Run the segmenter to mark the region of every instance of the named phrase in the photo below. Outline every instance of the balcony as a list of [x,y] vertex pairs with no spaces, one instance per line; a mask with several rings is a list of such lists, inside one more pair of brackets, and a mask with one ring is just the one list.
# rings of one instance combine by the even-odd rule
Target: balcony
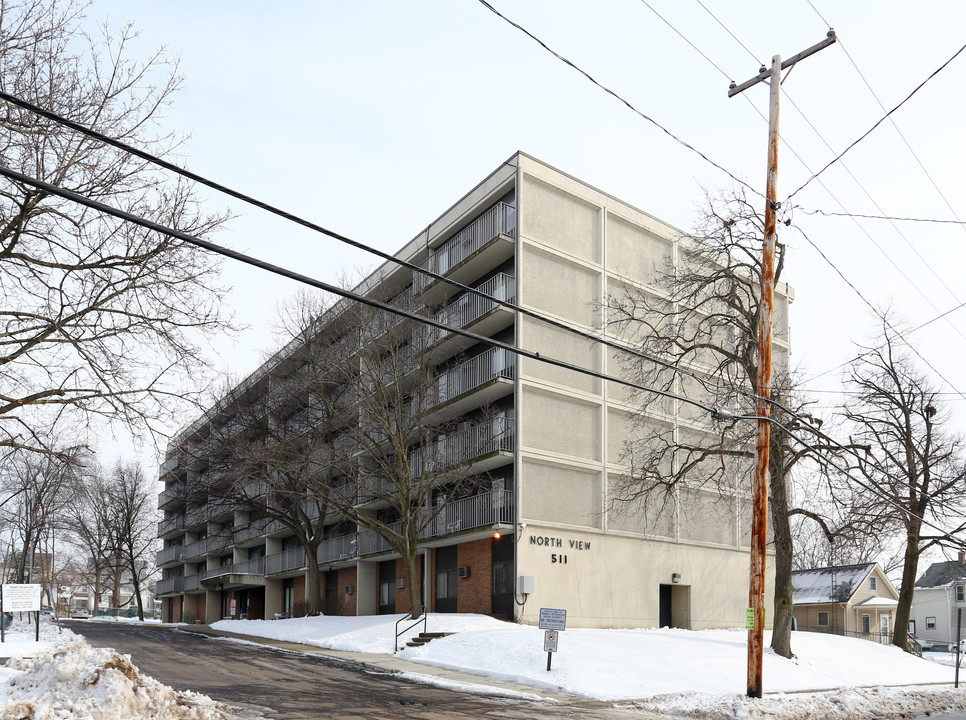
[[300,547],[283,551],[276,554],[265,556],[265,574],[272,574],[302,569],[306,567],[306,557],[304,549]]
[[[482,295],[466,292],[434,315],[436,321],[455,328],[468,328],[475,325],[472,331],[484,335],[491,335],[507,327],[512,321],[512,312],[508,310],[498,313],[493,312],[502,306],[500,302],[515,302],[515,278],[505,273],[499,273],[476,288]],[[453,354],[471,345],[472,341],[455,335],[450,331],[428,326],[413,332],[412,346],[421,349],[426,349],[454,337],[458,342],[458,346],[452,349]]]
[[159,494],[158,503],[158,508],[162,510],[179,504],[183,504],[184,500],[184,484],[178,483],[166,489]]
[[228,564],[220,567],[203,571],[199,577],[200,581],[206,581],[218,577],[222,577],[230,575],[251,576],[264,576],[266,564],[266,557],[262,556],[251,560]]
[[352,533],[347,535],[330,538],[322,543],[319,550],[318,557],[319,562],[324,563],[334,562],[356,558],[359,554],[359,533]]
[[174,562],[179,562],[183,560],[184,557],[185,545],[174,545],[163,549],[156,554],[156,561],[159,566]]
[[193,575],[184,576],[183,591],[188,592],[198,591],[201,590],[200,575],[196,574],[191,574]]
[[411,475],[415,478],[428,473],[433,473],[467,464],[472,465],[474,473],[488,471],[507,461],[507,457],[492,457],[500,452],[512,453],[514,449],[514,424],[511,410],[510,414],[501,413],[488,422],[477,425],[456,433],[450,434],[412,453],[409,458]]
[[184,577],[179,575],[158,580],[155,585],[155,594],[160,595],[176,593],[180,593],[184,591]]
[[[438,375],[433,390],[432,403],[433,407],[448,405],[449,415],[462,414],[475,407],[479,407],[512,392],[512,383],[499,380],[512,381],[515,375],[515,354],[501,348],[491,348],[483,353]],[[488,390],[479,397],[467,397],[471,392],[484,388]]]
[[163,538],[167,536],[177,534],[185,530],[185,515],[177,515],[177,516],[161,520],[158,524],[158,529],[157,536]]
[[[515,207],[504,203],[498,203],[447,241],[428,257],[424,267],[434,273],[447,276],[459,282],[466,283],[495,268],[513,255],[513,239],[516,229]],[[424,304],[431,305],[443,299],[448,291],[448,286],[425,274],[414,273],[413,284],[414,292]]]

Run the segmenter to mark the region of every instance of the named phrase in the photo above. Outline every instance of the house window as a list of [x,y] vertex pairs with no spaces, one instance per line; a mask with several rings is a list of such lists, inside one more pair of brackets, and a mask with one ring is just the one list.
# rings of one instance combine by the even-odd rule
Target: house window
[[911,635],[915,635],[916,631],[916,623],[915,619],[911,619],[909,622],[909,627],[908,631]]
[[870,633],[870,616],[867,614],[862,614],[861,619],[862,629],[862,633],[866,634]]
[[928,615],[925,619],[927,629],[936,629],[936,617],[928,617]]
[[819,627],[829,627],[829,611],[818,611],[818,618],[817,622]]
[[871,577],[870,580],[870,590],[874,590],[873,591],[877,589],[877,578],[875,577]]
[[966,598],[966,585],[960,584],[955,585],[955,592],[956,602],[963,602]]

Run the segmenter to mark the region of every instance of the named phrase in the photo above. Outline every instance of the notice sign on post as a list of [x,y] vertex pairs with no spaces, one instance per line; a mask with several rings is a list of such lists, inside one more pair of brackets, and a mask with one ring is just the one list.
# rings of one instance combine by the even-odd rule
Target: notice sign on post
[[13,612],[26,611],[39,612],[41,608],[41,598],[42,586],[38,584],[2,584],[2,608],[4,612]]
[[540,608],[538,625],[539,629],[563,631],[566,629],[566,617],[567,611],[564,609]]

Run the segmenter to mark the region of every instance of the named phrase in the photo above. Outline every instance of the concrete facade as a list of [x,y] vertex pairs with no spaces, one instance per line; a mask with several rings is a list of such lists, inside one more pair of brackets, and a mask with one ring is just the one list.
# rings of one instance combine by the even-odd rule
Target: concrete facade
[[[566,608],[570,627],[646,627],[664,624],[693,629],[742,626],[748,594],[750,498],[738,485],[726,497],[697,489],[676,495],[657,518],[609,507],[615,481],[628,473],[621,454],[631,426],[642,419],[621,385],[500,351],[469,349],[467,363],[492,374],[479,387],[461,388],[460,407],[489,403],[500,408],[510,439],[486,464],[489,491],[460,502],[475,503],[475,526],[455,522],[423,544],[423,593],[428,608],[492,613],[535,625],[540,607]],[[589,333],[597,333],[605,321],[598,300],[627,285],[652,293],[655,268],[685,252],[682,233],[649,215],[520,152],[461,199],[397,254],[474,287],[496,288],[491,294]],[[166,544],[158,556],[164,572],[159,594],[165,597],[165,619],[173,618],[182,600],[199,618],[214,619],[244,606],[267,617],[292,611],[292,578],[305,578],[296,549],[285,549],[284,531],[267,531],[240,546],[218,547],[202,540],[190,508],[178,503],[180,484],[192,482],[172,448],[162,468],[164,519],[158,532]],[[613,377],[623,373],[612,350],[505,308],[496,307],[462,326]],[[389,552],[362,555],[344,543],[340,553],[319,554],[326,585],[326,608],[343,615],[380,613],[380,564],[395,558]],[[671,400],[652,410],[644,420],[681,432],[708,432],[709,421]],[[787,365],[789,289],[780,284],[776,297],[775,362]],[[426,304],[458,308],[462,299],[438,281],[415,278],[412,294]],[[406,271],[387,263],[359,286],[363,291]],[[459,572],[453,597],[438,603],[439,590],[455,567]],[[408,589],[395,588],[394,612],[408,612]],[[511,605],[497,592],[508,580],[514,598]],[[467,238],[489,235],[467,251]],[[771,605],[772,585],[770,571],[766,601]]]

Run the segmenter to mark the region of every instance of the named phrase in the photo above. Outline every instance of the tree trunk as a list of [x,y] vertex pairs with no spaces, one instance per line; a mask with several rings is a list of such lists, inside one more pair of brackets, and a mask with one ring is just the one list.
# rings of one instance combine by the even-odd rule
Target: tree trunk
[[316,560],[318,552],[318,542],[305,548],[309,559],[307,564],[308,572],[306,591],[307,606],[306,611],[308,616],[321,615],[324,611],[324,594],[322,582],[322,573]]
[[909,620],[918,570],[919,548],[919,528],[909,529],[907,534],[902,576],[894,623],[892,644],[908,652],[908,634]]
[[772,520],[775,548],[775,571],[774,612],[771,648],[778,654],[787,658],[793,658],[791,646],[791,634],[793,615],[793,592],[792,577],[793,545],[784,489],[779,493],[775,487],[772,496]]
[[408,543],[407,552],[402,556],[405,571],[406,583],[409,593],[411,613],[414,619],[421,617],[423,610],[421,591],[421,584],[420,569],[417,562],[418,556],[418,545],[416,541]]

